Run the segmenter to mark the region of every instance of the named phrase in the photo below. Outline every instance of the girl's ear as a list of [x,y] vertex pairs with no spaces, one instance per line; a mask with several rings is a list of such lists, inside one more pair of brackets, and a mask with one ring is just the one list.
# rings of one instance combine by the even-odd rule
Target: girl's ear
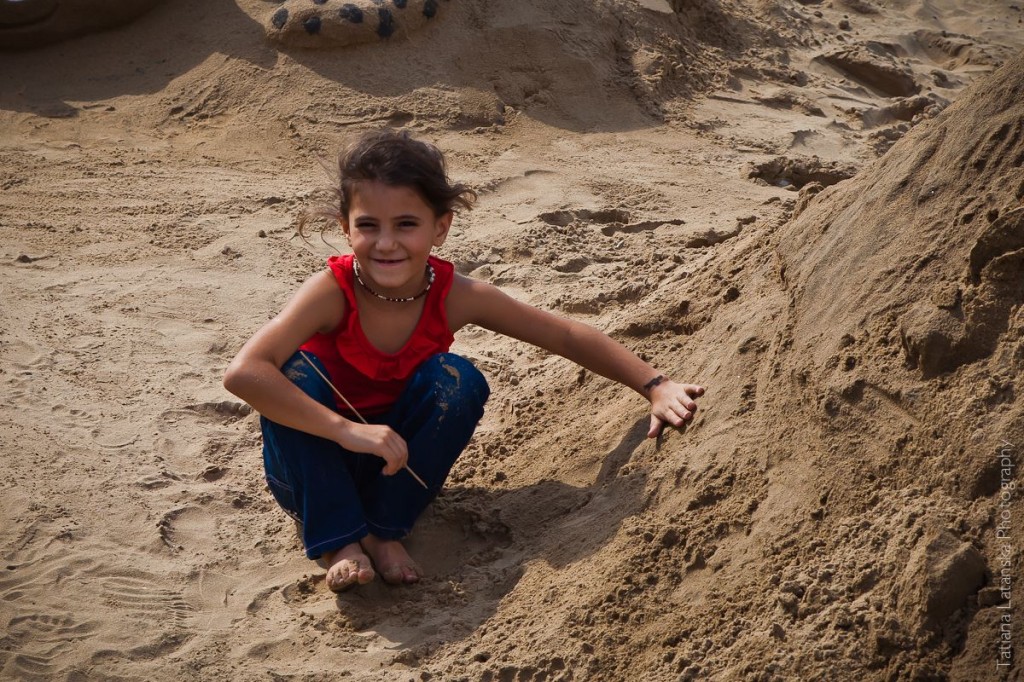
[[435,235],[433,241],[434,247],[439,247],[444,244],[453,221],[454,215],[452,211],[448,211],[435,220]]
[[339,217],[338,220],[341,229],[347,240],[350,240],[350,228],[348,220],[346,217]]

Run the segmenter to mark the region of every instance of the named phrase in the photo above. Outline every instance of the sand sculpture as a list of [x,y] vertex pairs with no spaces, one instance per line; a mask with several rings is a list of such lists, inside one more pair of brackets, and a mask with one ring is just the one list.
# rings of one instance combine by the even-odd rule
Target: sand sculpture
[[299,47],[335,47],[388,39],[395,35],[415,30],[437,16],[442,5],[438,0],[359,0],[352,2],[333,0],[284,0],[268,17],[265,26],[269,38],[280,44]]
[[[416,30],[438,15],[443,3],[438,0],[357,0],[353,2],[333,0],[274,0],[274,5],[263,21],[268,38],[277,44],[291,47],[328,48],[384,40]],[[0,49],[29,49],[126,23],[140,16],[157,4],[158,0],[0,0]]]
[[0,49],[24,49],[38,47],[80,35],[126,23],[142,15],[156,5],[160,0],[0,0]]

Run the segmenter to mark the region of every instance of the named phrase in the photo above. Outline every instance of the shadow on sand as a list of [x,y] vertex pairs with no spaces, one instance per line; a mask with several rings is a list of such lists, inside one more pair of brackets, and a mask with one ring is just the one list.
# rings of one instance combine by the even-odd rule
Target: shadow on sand
[[499,490],[477,487],[455,487],[445,490],[422,517],[406,545],[427,574],[423,582],[413,587],[393,587],[378,581],[336,596],[337,608],[357,631],[373,632],[392,642],[396,652],[406,652],[413,664],[418,653],[467,637],[495,613],[501,600],[516,587],[527,565],[539,558],[558,569],[598,553],[617,532],[623,520],[643,510],[647,475],[641,470],[620,477],[619,472],[646,437],[647,417],[636,422],[605,458],[602,468],[593,485],[578,487],[550,480],[511,490]]
[[[272,6],[256,0],[177,0],[162,3],[131,24],[32,50],[3,53],[4,68],[0,71],[0,108],[65,118],[117,96],[161,93],[172,82],[217,55],[245,61],[276,76],[282,59],[294,62],[330,81],[375,98],[395,98],[390,125],[401,126],[422,116],[438,118],[449,129],[468,129],[502,122],[506,104],[548,125],[576,131],[623,131],[650,127],[660,122],[650,103],[661,96],[652,91],[640,97],[634,75],[623,71],[619,32],[626,31],[631,41],[646,40],[633,32],[679,32],[684,40],[704,40],[672,14],[642,13],[643,26],[631,27],[609,19],[610,8],[599,1],[508,6],[486,0],[467,0],[445,6],[444,13],[425,27],[386,40],[322,50],[279,48],[266,40],[262,22]],[[298,109],[314,104],[332,111],[332,98],[298,84],[287,104]],[[366,121],[368,113],[337,112],[341,118]],[[682,82],[668,89],[678,94],[690,87]]]

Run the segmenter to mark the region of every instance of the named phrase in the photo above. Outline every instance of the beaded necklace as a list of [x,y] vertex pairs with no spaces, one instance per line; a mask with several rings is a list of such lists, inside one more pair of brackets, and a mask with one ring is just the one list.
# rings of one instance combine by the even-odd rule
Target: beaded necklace
[[428,263],[426,267],[426,273],[428,280],[426,286],[421,292],[409,297],[392,297],[381,294],[373,289],[362,280],[358,261],[353,258],[353,266],[355,278],[364,289],[379,299],[397,303],[412,302],[426,295],[429,291],[435,279],[435,275],[433,267]]

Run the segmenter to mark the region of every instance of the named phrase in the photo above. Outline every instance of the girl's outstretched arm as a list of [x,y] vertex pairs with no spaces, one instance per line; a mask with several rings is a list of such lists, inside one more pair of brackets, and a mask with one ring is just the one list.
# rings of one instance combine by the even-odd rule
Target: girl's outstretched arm
[[673,382],[621,344],[600,331],[588,325],[560,317],[517,301],[492,285],[457,275],[447,304],[450,327],[453,331],[471,323],[532,344],[567,358],[591,371],[618,382],[638,392],[651,402],[651,419],[648,437],[656,437],[666,423],[680,428],[697,410],[695,399],[704,394],[702,386]]
[[383,473],[390,475],[398,472],[406,464],[408,453],[405,441],[389,427],[355,423],[309,397],[279,370],[302,344],[317,332],[326,333],[335,328],[344,314],[345,299],[331,273],[324,270],[307,280],[279,314],[250,338],[229,365],[223,382],[226,389],[245,401],[267,419],[338,443],[350,451],[377,455],[388,461]]

